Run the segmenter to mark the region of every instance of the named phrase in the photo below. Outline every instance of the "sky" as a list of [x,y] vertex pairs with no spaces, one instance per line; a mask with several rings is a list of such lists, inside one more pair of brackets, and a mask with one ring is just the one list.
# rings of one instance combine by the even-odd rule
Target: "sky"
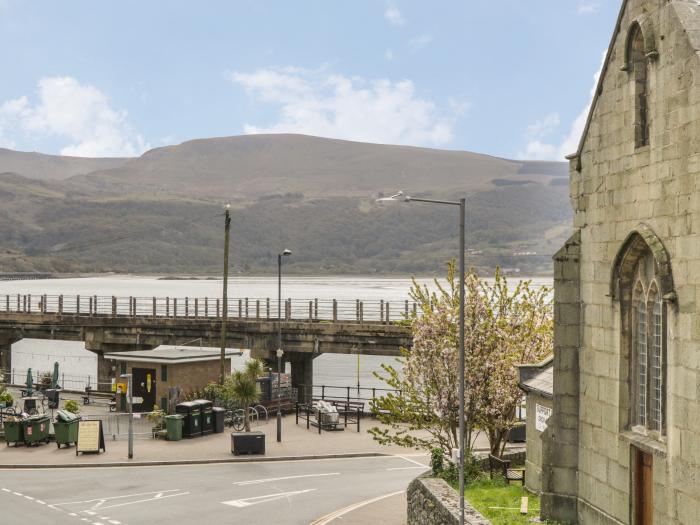
[[601,63],[614,27],[621,0],[453,0],[335,0],[226,0],[195,2],[180,0],[111,0],[0,0],[0,146],[17,150],[92,157],[141,155],[146,150],[192,139],[253,133],[299,133],[352,140],[473,151],[507,158],[561,160],[576,149]]

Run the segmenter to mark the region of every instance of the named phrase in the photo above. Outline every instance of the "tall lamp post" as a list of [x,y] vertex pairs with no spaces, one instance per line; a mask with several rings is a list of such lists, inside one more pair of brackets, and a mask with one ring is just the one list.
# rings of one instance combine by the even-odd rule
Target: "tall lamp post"
[[127,379],[127,383],[128,403],[129,408],[128,431],[128,458],[133,460],[133,392],[132,383],[133,375],[130,373],[126,374],[121,374],[120,377],[126,379]]
[[281,305],[281,290],[282,268],[282,258],[286,256],[291,256],[292,252],[286,248],[282,253],[278,254],[278,348],[276,352],[278,363],[278,390],[277,395],[278,399],[277,408],[277,442],[281,442],[281,385],[282,363],[282,358],[284,354],[282,347],[282,328]]
[[219,382],[222,386],[224,384],[225,376],[226,343],[227,327],[228,302],[227,298],[228,294],[228,280],[229,258],[229,250],[230,228],[231,221],[230,214],[230,204],[225,205],[225,224],[224,247],[223,289],[222,294],[222,316],[220,340],[221,347],[220,354],[220,369]]
[[459,230],[460,241],[459,246],[459,274],[460,278],[459,301],[459,413],[459,486],[460,508],[460,525],[464,524],[465,520],[464,499],[465,427],[465,381],[464,377],[465,369],[465,350],[464,346],[465,334],[465,314],[464,310],[465,300],[465,221],[466,199],[462,198],[458,201],[448,201],[418,198],[408,196],[401,191],[390,197],[377,199],[377,202],[419,202],[443,205],[458,206],[460,215]]

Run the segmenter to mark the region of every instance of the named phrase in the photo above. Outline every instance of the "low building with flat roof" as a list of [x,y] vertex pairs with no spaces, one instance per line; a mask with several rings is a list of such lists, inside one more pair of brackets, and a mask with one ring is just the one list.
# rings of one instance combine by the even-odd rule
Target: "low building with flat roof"
[[519,386],[526,394],[526,477],[526,487],[531,491],[539,493],[542,487],[541,483],[542,467],[542,445],[541,436],[547,427],[548,420],[552,413],[553,385],[553,355],[536,365],[519,365]]
[[[220,370],[220,360],[221,352],[219,348],[162,345],[154,349],[105,354],[105,358],[116,363],[117,376],[128,373],[132,374],[134,397],[143,398],[143,402],[134,404],[133,411],[142,412],[152,411],[155,404],[167,411],[173,390],[184,394],[201,390],[212,381],[218,381]],[[232,371],[231,359],[235,356],[240,356],[243,352],[233,349],[226,349],[225,374],[229,375]],[[122,395],[118,405],[123,411],[126,407],[126,398]]]

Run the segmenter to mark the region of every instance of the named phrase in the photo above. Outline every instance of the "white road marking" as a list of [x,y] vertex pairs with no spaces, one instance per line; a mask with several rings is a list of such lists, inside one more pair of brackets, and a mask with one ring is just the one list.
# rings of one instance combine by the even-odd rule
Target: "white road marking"
[[428,466],[423,464],[418,461],[411,459],[408,457],[404,455],[395,455],[394,457],[400,458],[411,463],[418,465],[425,468],[429,468]]
[[174,497],[186,495],[190,494],[190,492],[184,492],[180,493],[164,495],[160,493],[154,497],[140,500],[106,506],[101,508],[101,510],[105,510],[111,508],[119,507],[141,503],[146,502],[159,500]]
[[400,491],[380,496],[357,503],[333,512],[314,521],[309,525],[326,525],[336,519],[350,512],[362,507],[384,499],[404,493],[405,491]]
[[34,498],[30,496],[26,495],[24,497],[29,500],[34,500]]
[[2,491],[10,493],[11,492],[10,490],[6,488],[2,488]]
[[114,525],[121,525],[121,522],[120,522],[116,520],[109,520],[109,524],[110,523]]
[[409,467],[402,467],[388,468],[385,470],[390,471],[405,470],[420,469],[424,470],[430,467],[422,466],[411,466]]
[[93,516],[97,514],[96,512],[89,510],[84,510],[83,512],[86,514]]
[[312,492],[318,489],[307,489],[298,491],[294,491],[278,493],[254,497],[243,499],[226,501],[221,503],[223,504],[235,507],[242,508],[254,505],[273,501],[301,494]]
[[23,494],[17,492],[13,492],[14,495],[22,497],[20,496],[23,496]]
[[35,499],[35,502],[40,504],[45,505],[45,502],[41,500]]
[[233,482],[234,485],[241,486],[259,484],[269,482],[285,480],[317,477],[332,476],[336,476],[341,474],[338,471],[333,473],[310,474],[304,475],[300,475],[270,478]]
[[176,492],[181,489],[168,489],[170,490],[154,491],[150,492],[138,493],[116,496],[101,498],[96,498],[88,500],[66,502],[60,503],[56,503],[53,505],[59,505],[59,506],[79,504],[87,503],[100,502],[105,502],[110,500],[124,498],[133,497],[137,497],[154,494],[163,494],[169,492]]

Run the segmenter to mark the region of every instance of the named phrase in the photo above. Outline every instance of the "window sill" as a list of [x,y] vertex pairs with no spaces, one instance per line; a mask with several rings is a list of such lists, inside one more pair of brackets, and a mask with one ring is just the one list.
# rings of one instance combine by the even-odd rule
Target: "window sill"
[[663,437],[659,438],[649,436],[633,430],[628,430],[621,433],[619,436],[621,440],[626,442],[647,453],[664,458],[667,456],[667,447]]

